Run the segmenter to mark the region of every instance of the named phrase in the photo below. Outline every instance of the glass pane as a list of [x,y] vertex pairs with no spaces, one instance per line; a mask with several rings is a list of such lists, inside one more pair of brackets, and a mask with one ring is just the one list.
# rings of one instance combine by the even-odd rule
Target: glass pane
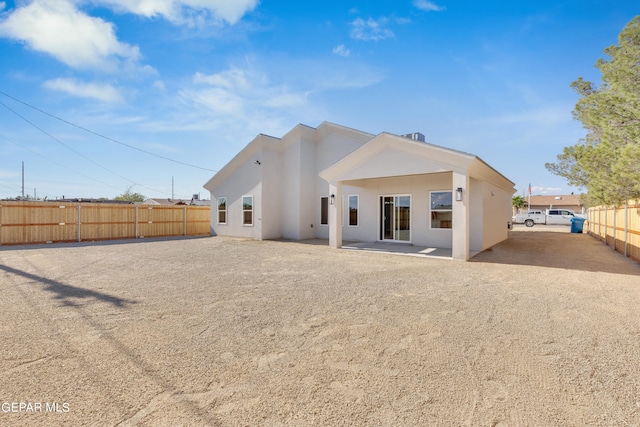
[[226,223],[226,211],[219,211],[218,214],[218,222],[223,224]]
[[393,217],[394,207],[394,197],[384,197],[381,199],[383,204],[382,210],[383,220],[383,239],[394,239]]
[[431,212],[431,228],[439,228],[448,229],[452,228],[452,212]]
[[349,196],[349,225],[352,226],[357,226],[358,224],[358,196]]
[[395,199],[396,207],[395,217],[396,227],[396,240],[406,241],[410,241],[410,196],[400,196]]
[[243,224],[246,225],[252,225],[252,211],[244,211],[243,214]]
[[327,225],[328,223],[328,198],[326,197],[322,197],[321,200],[321,215],[320,224],[323,225]]
[[243,196],[242,200],[243,202],[243,210],[251,210],[252,208],[253,201],[253,197],[251,196]]
[[431,192],[431,210],[443,210],[452,209],[452,191],[447,191],[445,192]]
[[226,197],[222,197],[218,199],[218,210],[226,210],[226,205],[227,201]]

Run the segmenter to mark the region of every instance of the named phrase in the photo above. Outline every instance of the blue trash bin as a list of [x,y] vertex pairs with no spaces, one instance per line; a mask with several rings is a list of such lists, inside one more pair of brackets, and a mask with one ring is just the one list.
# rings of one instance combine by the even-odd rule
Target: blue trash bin
[[583,227],[585,220],[584,218],[573,217],[571,220],[571,233],[582,233],[583,231]]

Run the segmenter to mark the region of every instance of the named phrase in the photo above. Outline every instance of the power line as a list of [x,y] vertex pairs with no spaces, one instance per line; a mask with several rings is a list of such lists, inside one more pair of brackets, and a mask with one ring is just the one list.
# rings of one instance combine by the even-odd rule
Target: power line
[[7,138],[1,135],[0,134],[0,138],[4,140],[12,143],[32,153],[33,154],[61,167],[77,174],[91,180],[99,183],[103,185],[111,187],[116,189],[121,190],[121,189],[112,185],[89,176],[58,162],[48,158],[35,151],[30,149]]
[[121,178],[134,184],[136,184],[135,182],[113,171],[98,163],[74,149],[46,131],[37,125],[15,111],[0,101],[0,104],[6,108],[20,118],[41,132],[47,136],[60,144],[77,155],[83,158],[93,164]]
[[202,170],[214,172],[219,172],[216,170],[210,169],[180,161],[145,150],[119,141],[86,128],[68,121],[45,111],[39,108],[27,103],[8,94],[1,90],[0,93],[5,96],[30,108],[57,120],[84,131],[94,135],[112,142],[149,155],[168,161],[190,167]]
[[[166,194],[170,194],[159,190],[155,189],[136,182],[104,166],[81,153],[74,149],[46,131],[20,114],[6,105],[1,101],[0,104],[20,118],[44,134],[60,144],[77,155],[83,158],[89,162],[118,177],[135,185],[154,191]],[[10,141],[17,145],[17,143]]]
[[20,188],[16,187],[11,187],[7,185],[0,182],[0,186],[4,187],[5,188],[9,189],[18,193],[22,192],[21,191]]

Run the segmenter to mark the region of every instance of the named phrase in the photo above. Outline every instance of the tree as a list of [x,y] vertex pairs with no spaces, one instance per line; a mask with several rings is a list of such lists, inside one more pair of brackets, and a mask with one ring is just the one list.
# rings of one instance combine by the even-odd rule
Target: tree
[[546,168],[553,173],[566,178],[570,184],[587,190],[588,197],[583,202],[589,205],[600,204],[619,204],[627,200],[640,197],[640,96],[640,15],[627,24],[618,36],[618,44],[606,48],[604,52],[610,59],[599,59],[595,64],[602,74],[602,84],[598,87],[580,77],[570,85],[582,97],[577,103],[573,112],[574,119],[580,120],[587,131],[587,137],[574,146],[565,147],[563,153],[558,155],[556,163],[546,163]]
[[514,210],[514,214],[517,210],[519,210],[525,207],[527,203],[524,197],[517,195],[512,197],[512,206]]
[[132,187],[129,187],[124,193],[115,197],[115,200],[121,201],[138,202],[142,202],[146,200],[146,197],[140,193],[136,193],[132,192]]

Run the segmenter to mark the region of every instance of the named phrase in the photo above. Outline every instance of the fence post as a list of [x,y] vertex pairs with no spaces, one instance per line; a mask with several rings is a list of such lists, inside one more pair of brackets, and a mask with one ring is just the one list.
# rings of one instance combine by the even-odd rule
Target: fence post
[[135,205],[135,239],[139,238],[138,237],[139,230],[138,227],[138,205]]
[[79,203],[77,206],[77,241],[80,242],[81,242],[81,206]]
[[624,209],[624,256],[628,258],[628,251],[627,247],[628,241],[628,202],[625,202]]
[[604,223],[605,245],[608,246],[608,219],[607,206],[604,206]]
[[183,236],[187,236],[187,208],[188,207],[184,206],[183,211]]
[[617,250],[616,246],[616,242],[617,228],[616,230],[617,222],[617,206],[614,206],[613,217],[613,249],[615,253]]

